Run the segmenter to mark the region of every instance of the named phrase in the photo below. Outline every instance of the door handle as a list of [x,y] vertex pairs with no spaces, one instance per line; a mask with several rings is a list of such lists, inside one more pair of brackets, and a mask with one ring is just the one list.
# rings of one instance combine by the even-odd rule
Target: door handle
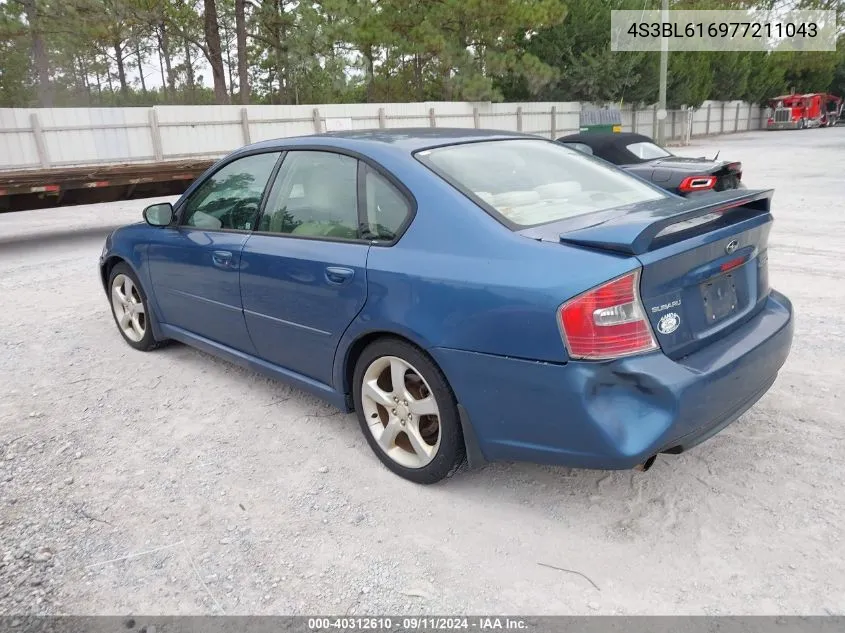
[[233,254],[228,251],[214,251],[212,255],[212,259],[214,264],[219,267],[226,268],[230,267],[232,260]]
[[354,275],[354,270],[344,267],[330,266],[326,268],[325,273],[326,278],[330,283],[339,284],[347,283]]

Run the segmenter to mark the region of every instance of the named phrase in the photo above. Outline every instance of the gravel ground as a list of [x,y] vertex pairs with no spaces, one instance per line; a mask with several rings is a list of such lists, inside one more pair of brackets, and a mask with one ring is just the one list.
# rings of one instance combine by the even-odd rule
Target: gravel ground
[[390,474],[371,454],[353,418],[297,391],[178,344],[145,355],[131,350],[116,332],[95,268],[102,241],[97,226],[139,218],[143,201],[0,215],[0,237],[25,234],[36,225],[52,232],[81,229],[47,241],[0,247],[0,614],[311,614],[315,613],[706,614],[845,614],[845,482],[842,384],[845,371],[845,218],[842,211],[845,183],[841,175],[845,128],[795,132],[755,133],[719,138],[682,150],[684,154],[715,153],[743,161],[748,186],[777,187],[770,261],[772,284],[793,299],[798,317],[793,353],[772,390],[743,418],[710,441],[681,456],[660,456],[649,473],[583,471],[522,464],[494,464],[432,487],[419,487]]

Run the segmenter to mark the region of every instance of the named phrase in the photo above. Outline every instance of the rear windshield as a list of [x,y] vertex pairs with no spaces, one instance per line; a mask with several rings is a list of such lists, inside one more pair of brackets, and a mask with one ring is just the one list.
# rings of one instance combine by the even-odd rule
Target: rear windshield
[[627,149],[637,157],[644,160],[649,160],[671,156],[669,152],[651,142],[639,142],[627,145]]
[[416,157],[456,187],[490,207],[518,229],[610,209],[629,204],[664,199],[667,195],[616,168],[560,144],[538,139],[520,139],[477,142],[444,147],[418,152]]
[[573,142],[565,142],[564,145],[573,149],[577,150],[581,152],[589,155],[593,155],[593,149],[588,145],[583,143]]

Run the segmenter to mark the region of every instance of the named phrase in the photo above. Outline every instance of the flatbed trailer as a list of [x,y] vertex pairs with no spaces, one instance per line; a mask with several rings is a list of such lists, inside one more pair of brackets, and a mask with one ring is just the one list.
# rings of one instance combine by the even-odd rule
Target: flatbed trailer
[[0,212],[68,205],[104,202],[140,197],[181,194],[201,174],[216,161],[209,159],[191,159],[150,163],[135,163],[9,171],[0,172]]

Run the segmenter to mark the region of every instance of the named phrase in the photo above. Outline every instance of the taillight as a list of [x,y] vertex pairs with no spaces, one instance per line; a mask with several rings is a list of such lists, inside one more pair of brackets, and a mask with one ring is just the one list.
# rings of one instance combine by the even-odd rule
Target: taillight
[[684,179],[680,184],[678,188],[680,192],[685,193],[696,191],[702,191],[712,189],[715,185],[718,179],[714,176],[691,176]]
[[594,360],[615,358],[654,350],[658,347],[638,294],[639,274],[637,270],[592,289],[565,303],[557,310],[561,332],[570,357]]

